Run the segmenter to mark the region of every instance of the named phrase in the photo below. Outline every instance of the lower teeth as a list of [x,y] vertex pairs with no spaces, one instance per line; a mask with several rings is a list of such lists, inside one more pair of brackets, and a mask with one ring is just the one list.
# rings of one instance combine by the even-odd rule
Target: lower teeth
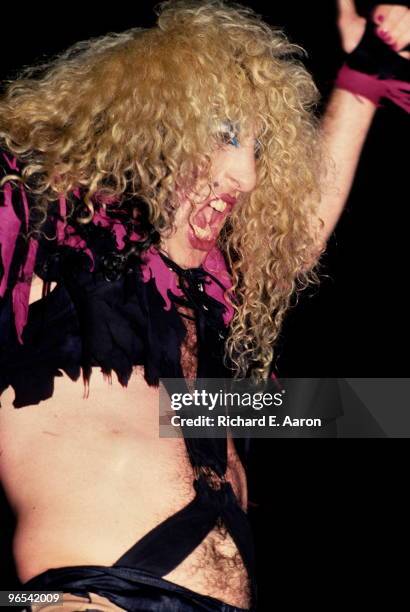
[[193,229],[196,236],[201,239],[206,239],[211,237],[212,235],[212,231],[208,224],[207,228],[202,228],[194,224],[193,225]]

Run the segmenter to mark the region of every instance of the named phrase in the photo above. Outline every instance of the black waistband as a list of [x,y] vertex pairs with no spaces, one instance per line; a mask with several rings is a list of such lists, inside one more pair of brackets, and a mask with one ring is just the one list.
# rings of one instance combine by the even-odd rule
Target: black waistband
[[[89,565],[58,568],[48,570],[26,582],[23,587],[28,590],[47,590],[68,592],[80,596],[86,596],[91,592],[106,598],[111,602],[129,612],[185,612],[250,612],[247,610],[229,605],[217,599],[197,593],[191,590],[153,575],[142,570],[126,567],[115,567],[93,566]],[[253,607],[249,611],[253,612],[257,609]]]

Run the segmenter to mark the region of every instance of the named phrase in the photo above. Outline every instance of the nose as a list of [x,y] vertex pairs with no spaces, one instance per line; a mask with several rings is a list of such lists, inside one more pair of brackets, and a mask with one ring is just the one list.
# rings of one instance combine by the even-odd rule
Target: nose
[[245,193],[250,192],[256,187],[256,166],[254,148],[253,146],[251,147],[240,147],[236,149],[226,172],[226,179],[229,185],[231,192],[238,191]]

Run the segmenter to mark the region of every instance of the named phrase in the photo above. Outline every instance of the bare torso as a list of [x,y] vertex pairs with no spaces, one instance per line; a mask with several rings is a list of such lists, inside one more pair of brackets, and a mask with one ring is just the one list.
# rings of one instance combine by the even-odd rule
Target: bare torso
[[[158,390],[149,387],[144,380],[141,368],[136,368],[126,389],[121,386],[113,375],[111,385],[98,369],[93,367],[88,398],[84,398],[82,379],[73,382],[66,376],[55,378],[55,389],[52,398],[37,405],[16,409],[11,405],[15,394],[10,387],[1,395],[0,426],[0,475],[10,503],[16,514],[17,524],[14,540],[14,554],[19,577],[24,582],[50,568],[78,565],[112,565],[144,534],[188,503],[194,496],[192,482],[194,477],[182,438],[158,438]],[[232,538],[221,527],[216,527],[188,557],[164,578],[198,592],[244,608],[249,606],[249,586],[246,571]],[[243,468],[230,443],[227,477],[243,507],[246,503],[246,486]]]

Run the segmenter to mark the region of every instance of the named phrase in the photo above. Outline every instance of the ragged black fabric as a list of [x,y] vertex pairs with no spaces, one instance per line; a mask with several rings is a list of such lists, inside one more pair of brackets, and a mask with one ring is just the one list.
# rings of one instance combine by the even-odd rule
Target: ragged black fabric
[[[92,367],[99,366],[104,373],[115,373],[123,386],[127,385],[134,366],[143,365],[146,383],[157,387],[161,378],[183,378],[179,353],[187,331],[177,308],[182,304],[194,309],[198,328],[198,375],[204,377],[225,377],[231,375],[222,362],[226,329],[223,318],[225,306],[197,286],[211,276],[202,267],[184,270],[163,254],[158,255],[166,262],[165,268],[179,275],[183,296],[168,293],[172,301],[170,309],[164,308],[164,299],[158,290],[156,278],[143,278],[144,257],[150,242],[145,237],[150,232],[142,220],[129,228],[124,220],[128,209],[113,207],[109,214],[97,209],[96,222],[87,224],[80,223],[74,214],[65,222],[56,205],[51,203],[47,217],[34,239],[36,249],[33,271],[47,283],[56,282],[58,287],[45,299],[31,305],[20,337],[15,323],[18,319],[20,304],[29,295],[21,295],[30,286],[17,282],[28,259],[29,242],[21,237],[29,228],[32,211],[36,210],[30,194],[26,193],[29,209],[25,219],[21,194],[18,187],[13,189],[8,203],[5,195],[0,206],[0,221],[8,221],[13,215],[21,227],[12,244],[5,244],[9,232],[0,243],[13,251],[10,263],[2,256],[3,279],[8,262],[8,278],[2,297],[0,292],[0,332],[2,343],[0,354],[0,393],[11,384],[16,394],[14,406],[18,408],[28,404],[36,404],[52,396],[55,377],[60,369],[74,380],[82,373],[85,380],[89,380]],[[119,249],[116,229],[126,227],[121,238],[124,244]],[[64,223],[64,237],[58,240],[58,224]],[[76,213],[81,213],[81,201],[77,201]],[[3,157],[3,174],[9,171]],[[136,229],[140,236],[129,238]]]
[[394,79],[400,80],[404,83],[409,83],[410,79],[410,72],[409,61],[390,48],[375,32],[376,26],[373,22],[368,21],[362,38],[356,48],[346,57],[346,64],[351,68],[365,74],[372,75],[377,75],[381,80]]

